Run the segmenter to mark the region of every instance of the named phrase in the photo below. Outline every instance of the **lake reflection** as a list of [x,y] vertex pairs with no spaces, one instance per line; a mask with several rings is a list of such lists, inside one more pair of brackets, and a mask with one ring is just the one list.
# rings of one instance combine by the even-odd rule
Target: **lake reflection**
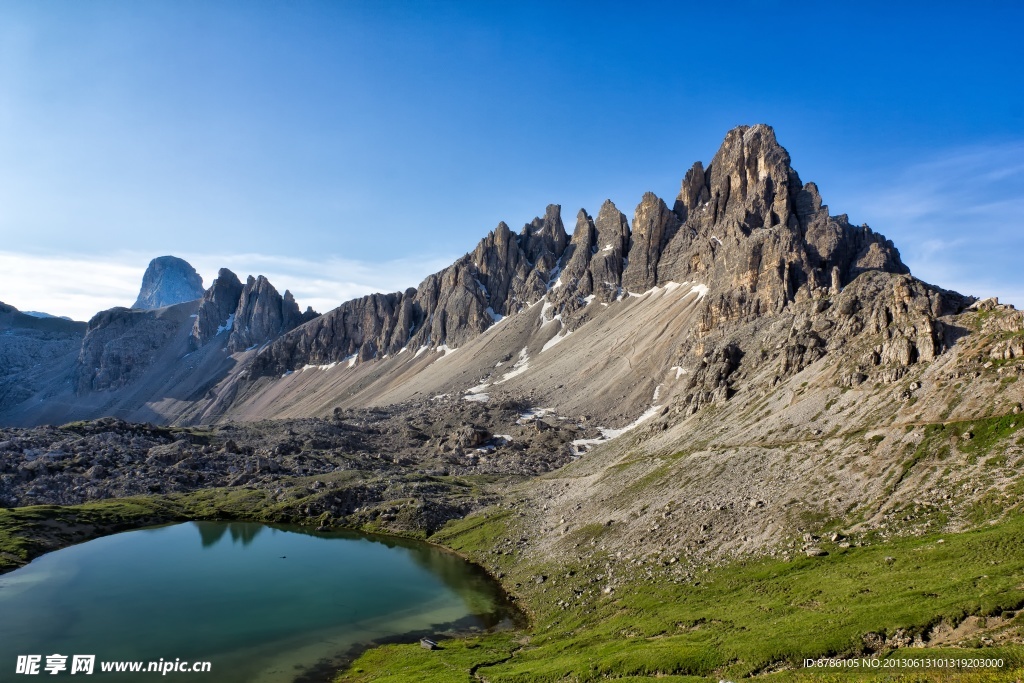
[[[512,613],[499,588],[477,567],[425,543],[345,532],[318,533],[303,529],[247,523],[195,522],[114,535],[51,553],[14,572],[0,576],[0,680],[13,679],[17,655],[76,654],[96,654],[97,662],[117,660],[148,661],[211,661],[212,674],[168,674],[176,680],[279,682],[291,680],[322,660],[335,660],[363,642],[417,632],[433,633],[446,628],[490,628],[507,622]],[[153,679],[154,674],[100,674],[94,676],[124,681]]]

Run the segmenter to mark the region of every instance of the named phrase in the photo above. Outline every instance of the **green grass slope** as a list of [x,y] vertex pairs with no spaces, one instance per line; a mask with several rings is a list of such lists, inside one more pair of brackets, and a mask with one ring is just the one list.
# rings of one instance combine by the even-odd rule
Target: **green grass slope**
[[[1024,518],[1017,517],[970,532],[898,539],[847,549],[832,547],[828,556],[740,561],[712,568],[692,582],[674,583],[637,575],[619,581],[612,591],[601,588],[608,571],[628,576],[629,568],[616,567],[615,557],[600,558],[605,569],[601,575],[570,564],[532,565],[500,560],[494,563],[509,584],[518,583],[521,603],[535,617],[526,634],[500,634],[444,643],[443,650],[427,651],[414,646],[391,645],[366,652],[338,681],[462,681],[478,679],[492,682],[587,681],[657,677],[661,680],[686,680],[690,677],[732,678],[764,673],[785,680],[849,678],[849,673],[802,671],[803,660],[824,657],[871,655],[920,658],[935,656],[1003,658],[1004,669],[875,670],[869,677],[939,680],[949,675],[972,680],[1018,680],[1024,661],[1024,650],[1011,643],[1024,634],[1024,544]],[[472,557],[486,560],[491,540],[508,533],[509,517],[502,513],[456,521],[434,538]],[[894,649],[895,644],[911,644],[941,622],[954,627],[970,615],[986,618],[988,626],[1003,625],[990,646],[978,636],[978,649],[919,647]]]

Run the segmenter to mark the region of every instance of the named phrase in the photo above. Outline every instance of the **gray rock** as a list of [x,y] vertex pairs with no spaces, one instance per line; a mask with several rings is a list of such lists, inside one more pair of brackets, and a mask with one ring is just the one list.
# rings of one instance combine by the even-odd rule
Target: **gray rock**
[[629,251],[627,263],[622,275],[622,287],[628,291],[643,292],[653,287],[658,283],[657,268],[665,243],[674,235],[680,224],[679,218],[665,206],[665,202],[652,193],[648,192],[636,208],[631,237],[632,243]]
[[232,322],[232,330],[228,340],[228,348],[233,352],[245,350],[272,340],[300,325],[306,318],[300,311],[294,298],[288,290],[282,297],[265,276],[255,278],[249,276],[241,292]]
[[151,363],[157,351],[171,339],[177,330],[177,323],[155,311],[129,309],[119,307],[97,313],[89,322],[74,373],[74,385],[79,394],[120,388],[142,376]]
[[172,256],[161,256],[151,261],[144,275],[139,295],[132,309],[154,309],[194,300],[203,296],[203,286],[202,279],[191,265],[182,259]]
[[593,292],[598,302],[608,303],[616,299],[621,293],[622,275],[625,257],[629,250],[630,236],[629,227],[625,215],[620,212],[611,200],[606,200],[599,211],[595,224],[597,235],[594,253],[590,263],[591,277],[593,284]]
[[194,323],[190,340],[193,349],[200,347],[219,334],[233,330],[235,313],[238,308],[243,290],[243,286],[236,275],[228,269],[220,269],[218,276],[204,294]]

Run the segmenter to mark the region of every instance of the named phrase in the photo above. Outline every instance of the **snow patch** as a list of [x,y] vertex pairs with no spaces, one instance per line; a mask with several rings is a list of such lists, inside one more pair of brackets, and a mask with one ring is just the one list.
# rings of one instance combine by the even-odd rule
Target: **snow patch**
[[553,409],[547,408],[532,408],[520,414],[516,422],[516,423],[521,425],[525,423],[545,416],[554,413]]
[[473,402],[477,402],[484,403],[488,402],[490,397],[489,394],[483,393],[477,393],[475,394],[468,394],[463,396],[463,400]]
[[562,286],[562,281],[560,275],[558,278],[551,287],[552,290],[556,289]]
[[486,311],[491,317],[493,322],[481,334],[481,336],[489,334],[496,330],[504,322],[509,319],[509,316],[494,313],[492,309],[489,306]]
[[223,332],[232,330],[235,314],[231,312],[225,322],[225,323],[217,328],[216,334],[219,334]]
[[659,286],[655,286],[642,293],[628,292],[628,296],[638,297],[642,297],[650,295],[657,292],[667,294],[685,285],[690,284],[687,282],[680,283],[671,281]]
[[584,297],[583,301],[585,302],[584,306],[588,306],[596,299],[596,295],[592,294],[585,297]]
[[714,235],[710,235],[710,239],[716,241],[719,245],[723,244],[721,239]]
[[347,362],[347,367],[350,368],[354,367],[358,359],[358,354],[353,354],[343,359],[343,362]]
[[579,439],[572,442],[575,451],[578,453],[586,452],[591,446],[597,445],[615,439],[633,429],[656,415],[664,407],[660,405],[654,405],[629,424],[619,429],[614,429],[600,428],[601,437],[590,439]]
[[652,401],[656,403],[659,398],[660,394],[660,391],[662,387],[663,386],[659,384],[655,389],[653,395]]
[[465,393],[473,394],[480,393],[490,385],[485,382],[470,388]]
[[551,318],[547,318],[547,312],[554,307],[545,297],[540,314],[540,321],[542,326],[547,324],[551,322],[559,316],[555,316]]
[[443,358],[456,351],[458,349],[450,347],[446,344],[443,344],[436,347],[435,351],[443,353],[442,358]]
[[687,370],[679,366],[673,366],[669,369],[675,371],[675,379],[679,379],[683,374],[687,374]]
[[327,371],[337,366],[337,362],[333,362],[329,364],[313,365],[315,364],[308,364],[301,368],[301,372],[305,372],[307,370],[315,369]]
[[506,382],[511,379],[524,373],[529,369],[529,359],[527,347],[523,347],[519,354],[519,358],[518,359],[509,372],[504,374],[501,380],[498,381],[494,384],[500,384]]
[[557,334],[545,343],[539,353],[543,353],[556,345],[572,334],[571,330],[566,332]]
[[692,293],[696,293],[698,301],[704,298],[707,294],[709,290],[708,286],[703,284],[694,284],[690,291]]
[[418,357],[429,349],[429,345],[422,345],[416,352],[413,358]]
[[601,250],[604,251],[612,251],[614,248],[612,244],[608,244]]

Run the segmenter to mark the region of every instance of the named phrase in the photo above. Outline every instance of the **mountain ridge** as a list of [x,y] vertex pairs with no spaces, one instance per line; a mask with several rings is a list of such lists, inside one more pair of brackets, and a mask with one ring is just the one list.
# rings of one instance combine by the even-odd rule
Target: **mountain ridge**
[[[557,405],[581,406],[586,402],[558,385],[603,396],[595,410],[602,419],[627,422],[650,408],[656,378],[677,367],[674,384],[687,385],[686,402],[695,408],[729,398],[733,373],[749,351],[750,341],[721,339],[723,331],[777,315],[791,306],[812,302],[810,316],[822,316],[834,298],[861,275],[874,272],[907,279],[903,307],[915,310],[913,321],[887,307],[871,329],[892,335],[851,374],[866,377],[871,366],[906,367],[920,358],[931,359],[948,347],[942,317],[964,309],[972,299],[913,280],[893,243],[866,226],[851,226],[845,214],[831,216],[814,183],[803,183],[769,125],[759,124],[732,129],[708,165],[696,161],[685,174],[672,207],[651,192],[643,195],[630,220],[609,199],[594,217],[581,208],[572,235],[566,233],[559,205],[553,204],[516,234],[503,221],[450,266],[426,277],[417,287],[350,300],[322,315],[300,311],[289,291],[282,296],[263,276],[242,282],[226,268],[193,305],[185,333],[170,329],[159,312],[104,312],[93,318],[73,373],[76,396],[64,396],[66,417],[98,416],[102,406],[123,405],[115,393],[130,394],[132,408],[119,408],[121,418],[137,414],[164,422],[245,419],[328,414],[332,408],[419,400],[486,383],[503,396],[533,394]],[[616,316],[640,316],[663,330],[657,338],[631,342],[626,366],[605,374],[608,387],[597,380],[605,356],[623,355]],[[825,354],[832,331],[810,329],[800,335],[781,371],[787,377]],[[156,357],[180,359],[213,374],[182,380],[181,369],[151,362]],[[682,379],[690,355],[707,356],[715,373],[703,367]],[[433,366],[436,360],[465,347],[472,349],[446,364],[446,373]],[[519,373],[500,380],[497,369],[519,357]],[[37,421],[31,406],[21,406],[19,420]],[[143,321],[148,332],[133,332],[128,320]],[[580,352],[592,355],[583,364],[568,356]],[[542,303],[532,323],[522,315]],[[312,367],[330,372],[318,378],[304,371]],[[158,351],[185,338],[173,353]],[[860,328],[844,327],[844,338],[864,330]]]
[[[311,364],[333,363],[356,354],[360,362],[412,346],[456,345],[489,327],[487,310],[505,316],[537,301],[555,284],[563,288],[557,295],[556,315],[575,312],[590,294],[604,304],[622,294],[623,284],[643,290],[669,282],[701,278],[718,283],[728,274],[755,295],[752,312],[744,295],[723,298],[719,306],[757,314],[762,310],[777,310],[789,300],[820,287],[838,288],[864,270],[909,273],[893,243],[864,226],[855,229],[844,215],[830,217],[813,182],[803,186],[769,125],[760,124],[731,130],[706,171],[699,161],[686,174],[672,212],[654,193],[646,193],[635,211],[632,227],[609,199],[602,206],[595,223],[582,208],[572,239],[566,237],[558,205],[548,205],[543,218],[536,218],[515,237],[504,221],[477,245],[476,249],[412,289],[391,294],[375,294],[345,303],[318,323],[322,326],[342,318],[328,330],[320,328],[280,339],[254,363],[253,373],[271,375]],[[738,257],[748,269],[735,274],[706,268],[716,263],[714,243],[724,249],[723,237],[713,233],[716,227],[746,251]],[[744,245],[740,238],[750,238],[753,230],[782,226],[786,229],[766,239]],[[443,321],[454,315],[459,324],[451,334]],[[565,285],[549,276],[568,268]],[[447,284],[448,298],[437,292],[438,280]],[[761,267],[767,259],[773,266]]]

